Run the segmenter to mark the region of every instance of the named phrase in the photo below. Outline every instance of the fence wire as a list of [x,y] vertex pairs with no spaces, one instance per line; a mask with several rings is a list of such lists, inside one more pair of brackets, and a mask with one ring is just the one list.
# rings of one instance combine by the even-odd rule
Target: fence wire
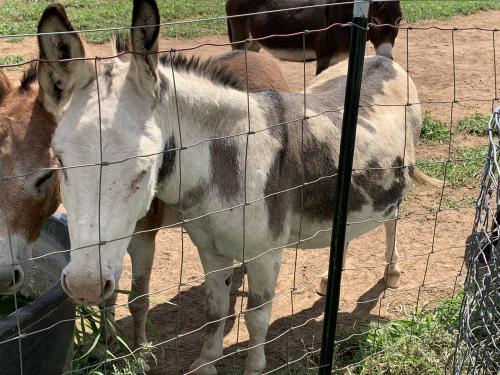
[[454,359],[455,369],[455,374],[486,374],[497,375],[500,371],[500,249],[498,245],[500,230],[500,212],[499,208],[500,188],[499,182],[500,176],[499,160],[500,154],[500,106],[492,115],[488,125],[489,147],[476,208],[476,212],[472,235],[472,239],[466,259],[468,270],[465,282],[463,303],[461,311],[457,348]]
[[[61,253],[68,253],[96,246],[101,257],[101,247],[105,244],[162,229],[180,228],[178,278],[166,286],[132,298],[127,302],[101,305],[98,311],[104,314],[144,298],[151,298],[166,292],[176,291],[175,305],[176,315],[174,334],[167,337],[156,337],[151,347],[176,354],[175,370],[169,369],[169,373],[189,374],[196,370],[187,371],[179,345],[185,337],[200,333],[211,324],[232,319],[236,320],[236,344],[221,357],[209,362],[214,364],[227,363],[227,359],[233,358],[233,370],[237,371],[242,362],[241,354],[257,346],[264,346],[284,339],[282,364],[267,370],[266,374],[284,370],[291,371],[296,364],[302,363],[306,368],[317,369],[318,342],[305,347],[299,354],[292,347],[298,340],[294,332],[317,323],[323,318],[322,314],[305,318],[297,325],[291,320],[281,332],[252,347],[242,347],[240,318],[250,311],[289,298],[290,316],[297,314],[296,299],[316,285],[322,277],[317,274],[307,277],[307,281],[300,283],[298,276],[299,246],[330,230],[326,227],[305,238],[300,232],[298,240],[260,251],[257,257],[245,258],[244,237],[251,235],[246,232],[245,209],[270,197],[296,190],[300,190],[302,207],[304,187],[333,179],[336,175],[323,176],[313,181],[297,181],[295,186],[254,199],[247,199],[246,188],[244,202],[192,218],[186,217],[182,209],[182,167],[180,163],[179,201],[181,205],[181,218],[178,222],[132,233],[123,238],[101,239],[101,223],[99,223],[99,239],[97,243],[60,251],[49,251],[45,254],[20,260],[25,263]],[[440,190],[438,207],[433,213],[432,244],[422,252],[401,257],[397,264],[410,264],[417,258],[425,258],[425,270],[418,285],[391,290],[384,284],[380,295],[362,298],[354,303],[342,304],[340,310],[347,311],[365,305],[374,307],[379,324],[383,322],[382,302],[389,298],[415,292],[416,299],[404,302],[421,305],[425,291],[430,288],[447,287],[451,283],[455,292],[463,277],[463,270],[458,268],[452,276],[429,279],[428,275],[434,255],[447,252],[460,256],[464,249],[461,245],[438,247],[437,242],[439,216],[463,207],[448,208],[443,206],[448,168],[457,163],[474,160],[473,158],[457,158],[452,154],[453,135],[451,131],[454,123],[453,110],[460,102],[493,103],[499,100],[497,90],[495,32],[499,30],[475,27],[455,28],[407,26],[398,28],[405,34],[406,49],[405,70],[410,73],[410,33],[433,29],[449,35],[453,50],[453,96],[447,100],[423,100],[413,104],[408,97],[405,103],[387,104],[371,103],[366,106],[398,106],[406,108],[412,105],[447,105],[450,110],[448,149],[446,157],[434,162],[444,165],[444,179]],[[489,128],[490,142],[490,155],[483,180],[480,200],[477,207],[475,236],[468,244],[481,250],[474,256],[468,255],[469,268],[460,331],[460,354],[466,358],[456,362],[462,370],[466,368],[473,373],[490,373],[500,362],[498,345],[499,337],[499,257],[495,245],[500,231],[490,228],[491,223],[497,223],[496,208],[499,196],[498,185],[497,143],[493,142],[494,134],[499,135],[498,110]],[[205,277],[217,272],[240,269],[267,254],[285,248],[294,248],[292,280],[289,286],[261,305],[245,309],[242,297],[233,312],[217,320],[199,324],[193,329],[182,329],[183,315],[191,313],[183,306],[183,290],[198,285]],[[186,274],[185,225],[214,215],[223,214],[236,209],[242,210],[243,260],[228,267],[200,274]],[[455,36],[457,32],[468,30],[486,31],[492,33],[495,86],[495,92],[491,98],[462,99],[457,96],[456,83]],[[344,108],[325,108],[321,113],[307,114],[306,53],[304,42],[303,53],[303,116],[285,123],[270,124],[266,129],[252,130],[250,109],[248,107],[248,128],[245,132],[200,140],[191,144],[185,144],[181,141],[179,146],[154,154],[142,155],[115,161],[102,160],[102,143],[99,163],[39,169],[13,175],[0,175],[0,186],[42,171],[61,170],[98,166],[101,176],[104,169],[137,158],[153,157],[172,152],[180,153],[208,142],[218,142],[244,136],[247,154],[249,139],[258,133],[299,123],[301,127],[301,158],[304,159],[304,127],[310,119],[324,114],[342,112]],[[281,38],[302,35],[304,41],[306,34],[321,32],[337,27],[353,27],[352,23],[330,25],[323,29],[249,39],[243,42],[229,43],[204,43],[186,48],[162,50],[158,53],[174,55],[183,52],[194,52],[205,46],[228,46],[277,37]],[[105,356],[98,365],[104,364],[103,371],[109,373],[112,365],[138,354],[144,348],[137,348],[129,353],[113,355],[106,334],[108,325],[104,319],[104,338]],[[45,328],[28,333],[17,322],[18,334],[0,341],[0,346],[18,341],[21,365],[23,361],[22,347],[23,339],[51,330],[64,323],[73,322],[69,319],[56,322]],[[398,207],[397,216],[385,222],[395,221],[396,228],[406,221],[418,220],[429,215],[428,212],[404,212]],[[373,265],[347,266],[344,271],[368,272],[378,270],[382,275],[393,260]],[[112,60],[131,52],[126,52],[103,57],[89,57],[69,60],[89,60],[95,63],[96,84],[99,95],[99,81],[98,66],[105,60]],[[159,24],[164,27],[195,22],[207,22],[209,18]],[[33,59],[27,62],[0,65],[0,68],[15,67],[45,60]],[[64,374],[89,372],[97,366],[93,364],[85,368],[69,370]],[[247,101],[249,102],[247,53],[245,49],[245,72]],[[0,39],[33,36],[38,34],[0,35]],[[126,29],[130,27],[76,31],[80,33]],[[354,168],[353,173],[370,172],[378,168]],[[382,225],[384,221],[371,219],[364,221],[350,221],[349,225],[373,221]],[[177,106],[178,134],[182,137],[182,124]],[[356,334],[337,339],[339,344],[356,336]],[[412,166],[404,164],[398,167],[382,168],[403,170]],[[246,295],[246,284],[243,280],[240,295]],[[343,366],[333,371],[340,373],[350,366]],[[247,157],[245,153],[245,189],[247,185],[246,177]],[[209,20],[227,19],[231,17],[217,17]],[[369,24],[369,27],[393,26]],[[13,258],[12,263],[2,267],[15,267]],[[177,104],[177,91],[174,86],[175,98]],[[302,227],[302,208],[299,221]],[[409,81],[407,81],[407,91],[409,96]],[[175,71],[172,66],[175,87]],[[17,291],[14,295],[17,306]],[[345,2],[338,5],[355,3]]]

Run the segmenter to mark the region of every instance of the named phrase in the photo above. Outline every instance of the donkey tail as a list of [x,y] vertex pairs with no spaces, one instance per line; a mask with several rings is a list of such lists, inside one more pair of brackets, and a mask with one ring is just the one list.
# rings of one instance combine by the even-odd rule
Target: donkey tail
[[413,176],[412,177],[414,182],[421,185],[436,187],[442,187],[444,182],[440,180],[429,176],[422,172],[419,168],[415,167],[413,172]]

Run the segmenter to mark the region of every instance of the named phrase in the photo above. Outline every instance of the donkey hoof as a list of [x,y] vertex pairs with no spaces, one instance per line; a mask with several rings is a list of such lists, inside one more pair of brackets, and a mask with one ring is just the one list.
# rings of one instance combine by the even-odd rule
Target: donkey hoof
[[190,367],[190,372],[192,371],[194,374],[199,375],[217,375],[217,371],[215,366],[212,364],[203,364],[207,362],[199,359],[198,358]]
[[316,292],[321,296],[326,296],[327,290],[328,275],[324,276],[323,276],[321,280],[318,288],[316,288]]
[[386,283],[387,287],[392,288],[399,288],[401,282],[400,279],[400,275],[399,273],[397,274],[387,274],[386,277]]

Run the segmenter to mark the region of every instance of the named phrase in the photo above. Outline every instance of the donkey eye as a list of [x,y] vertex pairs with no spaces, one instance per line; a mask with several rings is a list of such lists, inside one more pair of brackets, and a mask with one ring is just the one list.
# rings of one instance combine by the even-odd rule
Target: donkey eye
[[35,183],[35,190],[38,194],[39,193],[41,192],[44,185],[50,180],[53,175],[53,171],[49,171],[51,172],[48,172],[39,178],[37,180]]

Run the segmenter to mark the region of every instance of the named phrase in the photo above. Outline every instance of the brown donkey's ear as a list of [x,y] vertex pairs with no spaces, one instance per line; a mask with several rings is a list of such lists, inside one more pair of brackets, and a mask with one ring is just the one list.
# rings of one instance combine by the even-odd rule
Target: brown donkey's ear
[[160,17],[156,1],[152,0],[134,0],[131,35],[132,55],[130,72],[140,87],[142,87],[148,91],[154,93],[157,85],[158,77],[157,71],[158,57],[158,39],[160,28]]
[[12,87],[9,80],[5,74],[1,69],[0,72],[0,104],[2,103],[5,98],[12,88]]
[[39,51],[41,60],[50,60],[50,62],[40,62],[39,71],[39,84],[43,91],[43,96],[49,110],[57,112],[68,100],[74,87],[80,87],[86,85],[92,77],[92,65],[90,62],[81,60],[63,61],[58,60],[76,59],[85,57],[85,51],[80,37],[75,33],[71,33],[74,29],[67,17],[64,7],[59,4],[53,4],[48,6],[43,13],[38,25],[38,38]]

